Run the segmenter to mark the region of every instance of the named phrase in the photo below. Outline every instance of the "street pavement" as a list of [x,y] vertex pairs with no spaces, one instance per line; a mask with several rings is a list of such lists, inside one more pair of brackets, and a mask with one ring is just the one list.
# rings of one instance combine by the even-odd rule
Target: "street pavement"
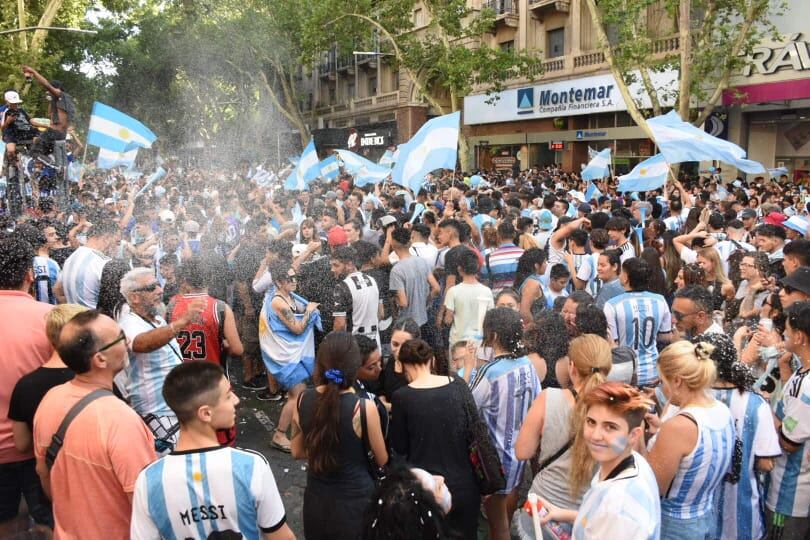
[[297,538],[304,538],[302,521],[303,495],[306,484],[306,461],[295,461],[289,454],[270,448],[270,442],[284,401],[264,402],[255,398],[256,392],[241,388],[241,378],[231,377],[234,390],[241,400],[237,414],[238,430],[236,446],[257,451],[264,455],[268,461],[273,473],[286,510],[287,521]]

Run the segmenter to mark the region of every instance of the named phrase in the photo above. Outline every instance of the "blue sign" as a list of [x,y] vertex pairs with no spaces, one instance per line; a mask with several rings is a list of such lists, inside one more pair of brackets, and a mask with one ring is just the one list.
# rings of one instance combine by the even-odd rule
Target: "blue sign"
[[584,138],[584,134],[582,130],[578,130],[577,132],[576,130],[576,139],[579,140]]
[[523,88],[517,90],[517,114],[526,114],[534,112],[534,88]]

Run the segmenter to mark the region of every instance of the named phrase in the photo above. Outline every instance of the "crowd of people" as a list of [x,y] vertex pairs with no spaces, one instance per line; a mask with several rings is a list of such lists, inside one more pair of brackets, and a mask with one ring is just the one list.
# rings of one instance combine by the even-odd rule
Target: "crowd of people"
[[[0,247],[0,352],[0,536],[31,527],[64,538],[294,538],[286,515],[301,512],[304,538],[319,539],[491,538],[568,539],[805,539],[810,531],[810,381],[810,246],[805,189],[785,177],[725,180],[716,176],[682,177],[653,192],[617,193],[613,179],[595,182],[596,193],[574,173],[553,166],[512,173],[487,172],[475,187],[464,174],[437,173],[416,193],[387,182],[358,188],[350,175],[297,192],[253,182],[248,163],[228,172],[167,164],[168,174],[142,191],[143,180],[108,171],[87,172],[67,205],[44,196],[17,218],[2,216]],[[237,395],[284,402],[265,450],[307,461],[303,508],[283,500],[263,454],[241,449],[236,423]],[[24,497],[28,522],[18,518]]]

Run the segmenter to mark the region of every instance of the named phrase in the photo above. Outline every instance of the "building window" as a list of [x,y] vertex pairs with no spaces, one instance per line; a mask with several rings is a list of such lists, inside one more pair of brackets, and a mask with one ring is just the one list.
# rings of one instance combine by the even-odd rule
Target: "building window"
[[625,112],[617,112],[616,115],[616,127],[631,127],[636,125],[634,120],[632,118],[629,113]]
[[392,86],[391,91],[399,91],[399,72],[397,71],[393,71],[392,76]]
[[351,100],[355,99],[356,95],[356,90],[354,82],[350,82],[349,84],[348,82],[347,89],[348,99]]
[[554,58],[564,56],[564,48],[565,44],[564,37],[564,28],[558,28],[547,32],[547,45],[546,58]]
[[368,84],[369,96],[373,96],[376,95],[377,91],[377,77],[375,76],[373,77],[369,77],[368,82]]
[[328,105],[333,105],[336,101],[336,91],[335,87],[330,85],[329,88],[329,101]]
[[500,47],[502,51],[510,51],[514,49],[514,40],[504,42],[500,43]]

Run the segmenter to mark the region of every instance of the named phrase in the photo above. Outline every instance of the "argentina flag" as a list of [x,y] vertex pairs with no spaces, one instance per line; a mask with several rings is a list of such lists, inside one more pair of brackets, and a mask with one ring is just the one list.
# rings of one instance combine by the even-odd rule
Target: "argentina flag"
[[391,169],[386,166],[377,164],[348,150],[339,149],[335,151],[338,155],[343,164],[345,170],[352,174],[355,178],[355,186],[362,187],[368,184],[376,184],[381,182],[391,174]]
[[129,168],[133,166],[137,156],[138,149],[137,147],[125,152],[117,152],[104,148],[99,149],[96,165],[98,169],[109,169],[120,166],[121,167]]
[[319,166],[320,162],[315,147],[314,139],[311,139],[309,143],[304,150],[294,169],[287,178],[284,185],[285,189],[298,191],[307,189],[310,182],[322,174]]
[[603,178],[609,174],[608,166],[609,166],[611,159],[611,149],[608,148],[601,151],[592,158],[586,167],[582,170],[581,177],[584,180],[588,180],[590,181]]
[[386,150],[383,155],[380,159],[378,163],[380,165],[392,167],[395,163],[395,156],[394,152],[390,150]]
[[457,112],[431,119],[420,128],[413,138],[398,148],[400,155],[392,171],[392,183],[409,188],[416,194],[424,182],[427,174],[437,169],[455,169],[457,154],[460,116],[460,112]]
[[150,148],[157,136],[139,121],[113,108],[95,101],[91,114],[87,139],[86,143],[115,152],[126,152],[138,147]]
[[662,154],[658,154],[636,165],[631,172],[626,175],[619,176],[619,185],[617,189],[618,192],[640,192],[652,190],[662,187],[665,183],[669,170],[669,165]]
[[586,202],[590,202],[592,200],[597,199],[602,196],[602,192],[598,189],[593,181],[589,181],[585,192],[585,196]]
[[337,158],[333,155],[328,157],[322,161],[321,161],[319,165],[320,169],[320,175],[324,178],[328,180],[333,180],[339,177],[340,170],[339,172],[340,165]]
[[766,172],[765,168],[758,162],[746,159],[746,153],[742,148],[731,142],[717,138],[694,126],[682,120],[676,111],[671,111],[665,115],[659,116],[646,121],[661,152],[668,163],[679,163],[689,161],[707,161],[718,160],[732,165],[746,173],[757,174]]

